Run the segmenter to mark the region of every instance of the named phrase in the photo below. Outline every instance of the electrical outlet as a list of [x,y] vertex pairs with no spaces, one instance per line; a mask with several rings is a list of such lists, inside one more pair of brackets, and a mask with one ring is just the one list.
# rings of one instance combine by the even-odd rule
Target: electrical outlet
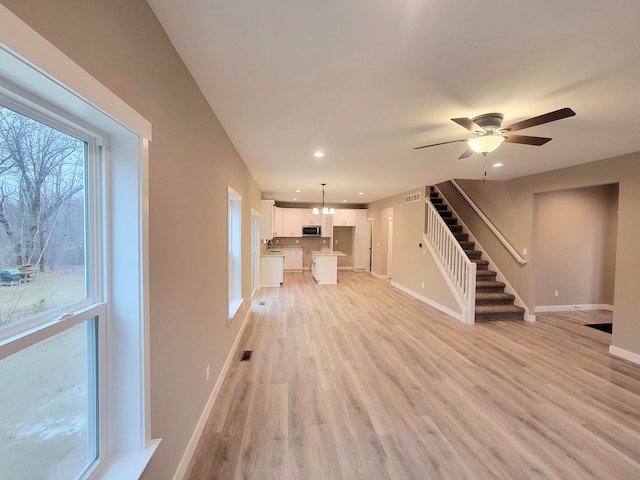
[[210,378],[210,365],[207,365],[205,371],[206,381],[208,382]]
[[522,251],[523,256],[527,256],[528,252],[527,248],[523,248]]
[[423,255],[426,255],[426,250],[423,249],[422,252]]
[[336,246],[338,244],[338,240],[336,238],[335,242]]
[[277,244],[279,244],[279,240],[277,238],[275,242]]
[[425,284],[423,281],[421,285],[423,289],[424,287],[425,289]]
[[300,243],[299,242],[298,238],[297,240],[296,238],[296,244]]
[[559,295],[559,291],[557,290],[556,289],[554,293],[555,297],[558,297]]

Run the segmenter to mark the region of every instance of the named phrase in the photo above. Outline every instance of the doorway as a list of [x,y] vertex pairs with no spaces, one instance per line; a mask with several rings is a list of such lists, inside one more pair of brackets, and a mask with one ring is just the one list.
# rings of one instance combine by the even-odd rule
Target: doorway
[[609,184],[534,194],[534,241],[535,269],[533,277],[535,312],[600,309],[608,310],[613,308],[615,279],[618,195],[618,184]]
[[258,289],[260,284],[260,213],[252,208],[251,211],[251,296],[253,297]]
[[393,240],[393,217],[388,217],[387,220],[387,278],[392,279],[392,262]]

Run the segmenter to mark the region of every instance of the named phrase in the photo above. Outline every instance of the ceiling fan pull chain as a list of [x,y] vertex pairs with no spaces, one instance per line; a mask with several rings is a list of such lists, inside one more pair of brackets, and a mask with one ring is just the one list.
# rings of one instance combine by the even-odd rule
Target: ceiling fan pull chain
[[486,159],[487,153],[485,153],[487,152],[483,153],[484,161],[484,175],[482,181],[484,184],[487,174],[487,157]]

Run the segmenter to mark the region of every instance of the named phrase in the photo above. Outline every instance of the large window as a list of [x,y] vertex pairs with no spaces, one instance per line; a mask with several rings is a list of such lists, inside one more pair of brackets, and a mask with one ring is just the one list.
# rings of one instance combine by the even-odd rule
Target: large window
[[148,328],[148,151],[152,125],[0,4],[0,201],[0,339],[0,477],[13,479],[118,479],[139,477],[161,441],[150,437],[149,351]]
[[103,223],[100,188],[101,157],[95,139],[20,105],[8,98],[0,98],[0,336],[3,346],[0,362],[0,447],[3,475],[15,480],[42,478],[80,478],[98,458],[99,445],[98,376],[99,323],[104,322],[104,297],[98,273],[102,270],[103,260],[101,237]]
[[243,303],[242,294],[242,270],[241,239],[242,203],[242,196],[232,188],[228,186],[228,298],[229,302],[228,321],[231,321]]

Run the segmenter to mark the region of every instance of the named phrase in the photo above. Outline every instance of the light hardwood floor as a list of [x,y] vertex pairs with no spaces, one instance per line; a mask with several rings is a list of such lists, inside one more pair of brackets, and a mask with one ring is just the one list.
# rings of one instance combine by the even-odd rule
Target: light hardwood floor
[[[231,367],[187,473],[188,480],[231,479],[403,479],[640,479],[640,366],[609,355],[610,335],[583,325],[611,321],[611,313],[601,311],[539,314],[537,323],[495,322],[466,326],[368,274],[339,271],[339,285],[315,285],[309,272],[287,273],[282,288],[261,289],[252,302],[252,314]],[[253,350],[250,362],[239,362],[243,350]]]

